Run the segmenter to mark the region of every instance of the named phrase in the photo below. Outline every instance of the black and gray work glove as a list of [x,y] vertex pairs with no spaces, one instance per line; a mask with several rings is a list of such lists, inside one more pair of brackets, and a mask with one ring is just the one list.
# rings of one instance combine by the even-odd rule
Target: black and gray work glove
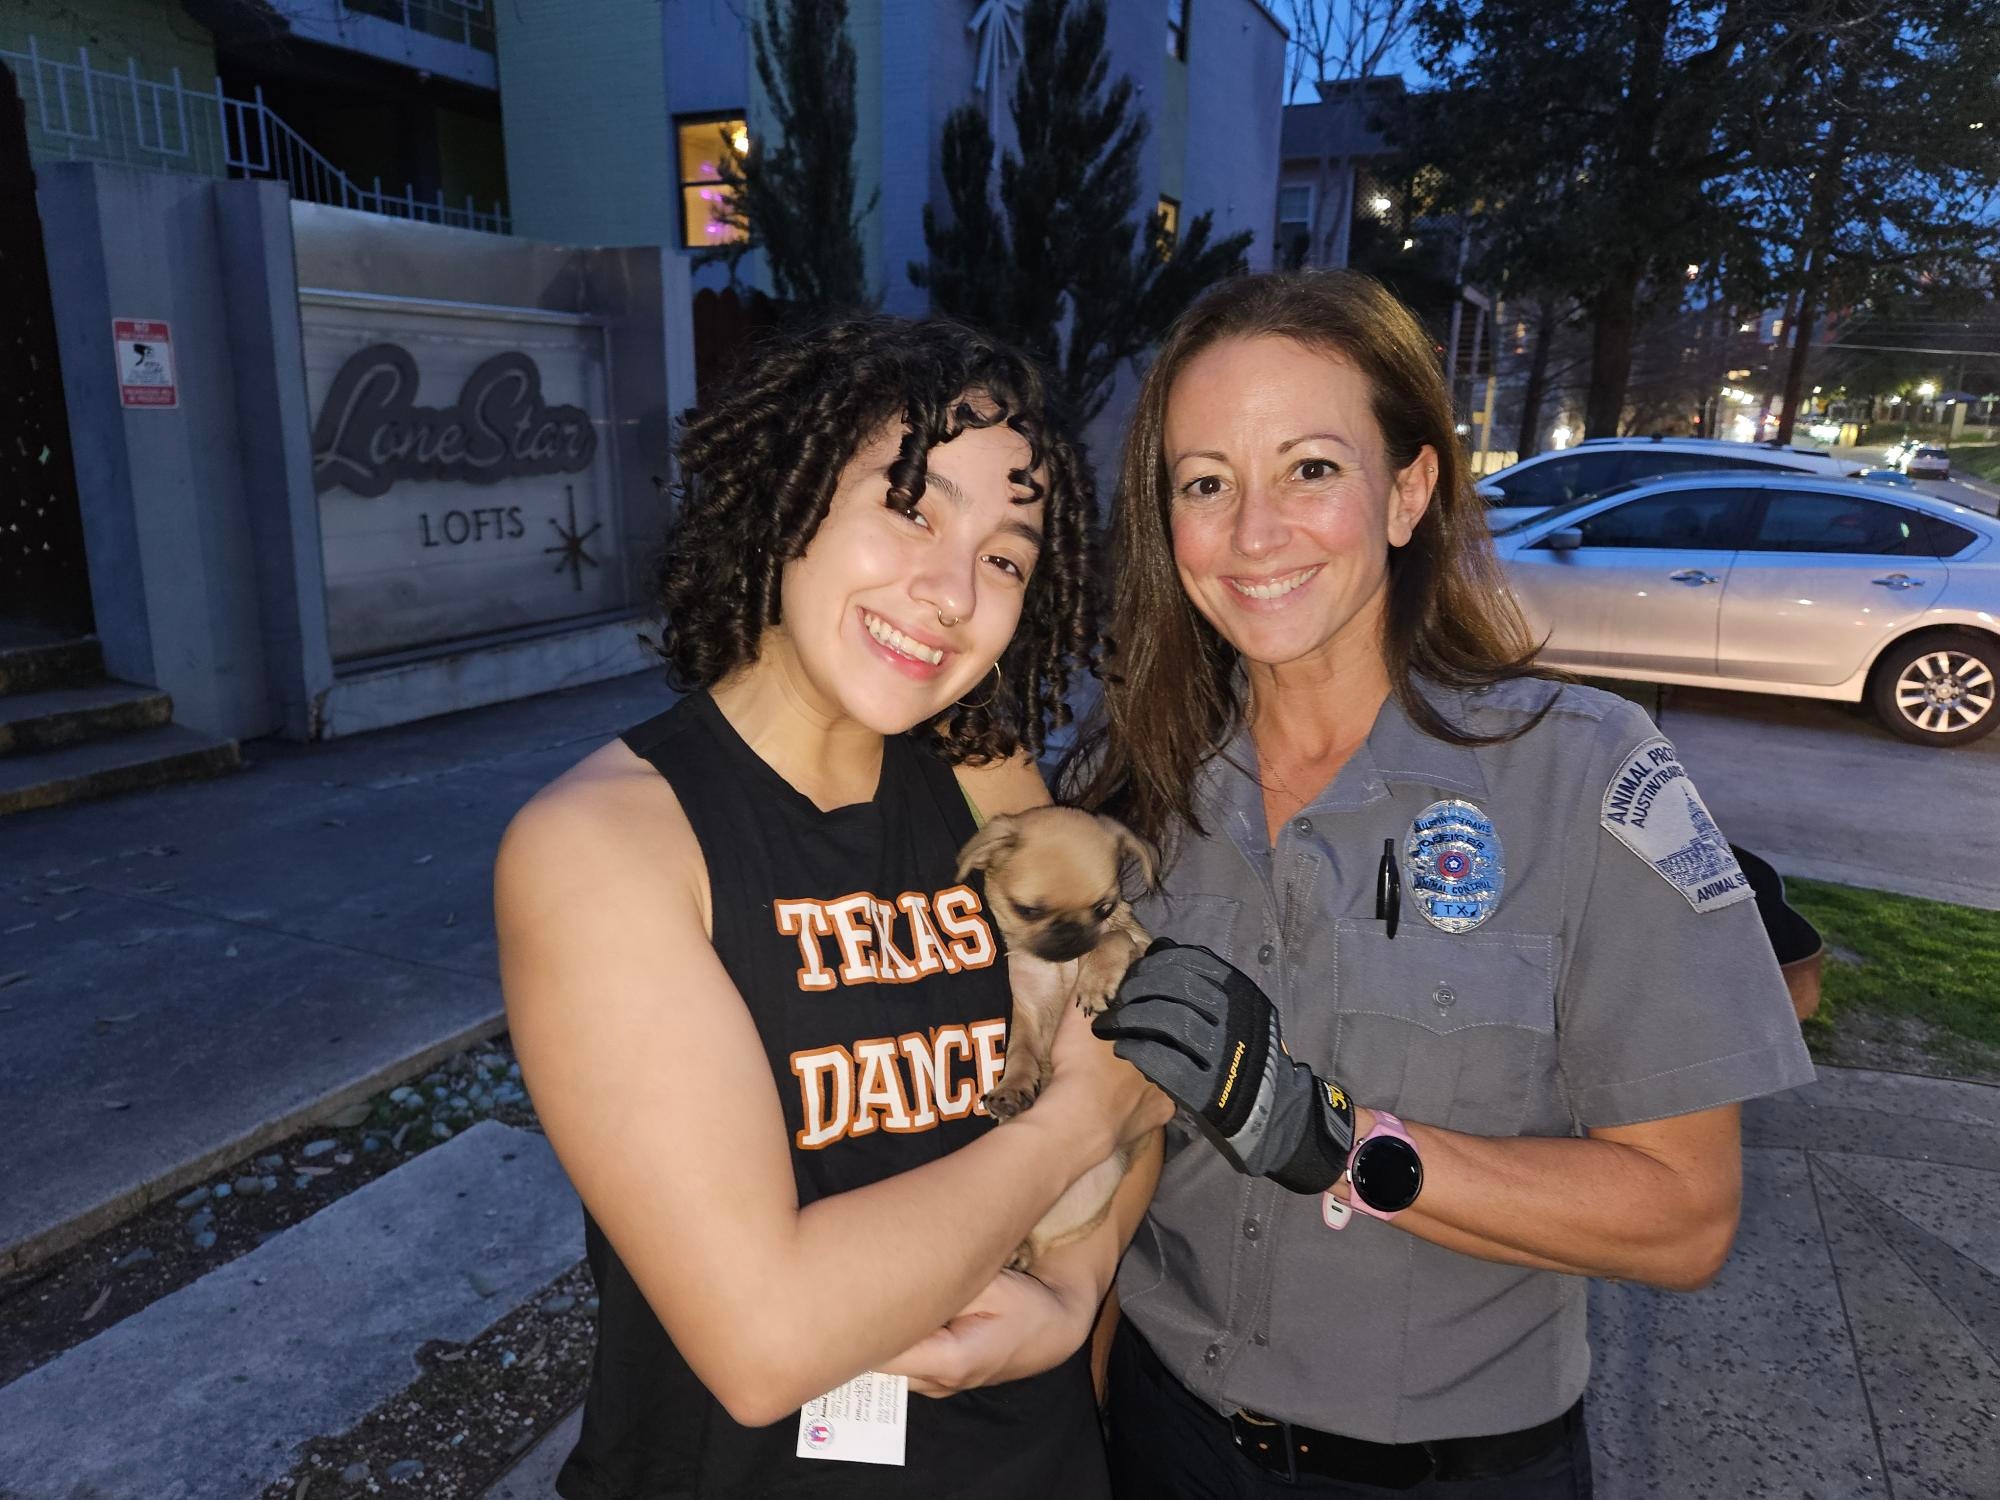
[[1353,1140],[1353,1111],[1343,1092],[1291,1058],[1283,1043],[1277,1011],[1255,982],[1205,947],[1177,945],[1161,938],[1128,970],[1113,1005],[1093,1020],[1095,1035],[1114,1042],[1114,1051],[1210,1128],[1222,1152],[1245,1174],[1267,1176],[1295,1192],[1320,1192],[1331,1186],[1344,1170]]

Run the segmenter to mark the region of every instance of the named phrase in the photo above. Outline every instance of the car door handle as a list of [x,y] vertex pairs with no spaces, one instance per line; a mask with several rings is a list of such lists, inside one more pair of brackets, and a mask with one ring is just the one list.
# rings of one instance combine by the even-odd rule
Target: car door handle
[[1903,590],[1923,586],[1925,580],[1898,573],[1872,579],[1873,584],[1897,590]]
[[1718,577],[1699,569],[1690,568],[1674,572],[1668,575],[1671,580],[1696,586],[1716,583],[1720,581]]

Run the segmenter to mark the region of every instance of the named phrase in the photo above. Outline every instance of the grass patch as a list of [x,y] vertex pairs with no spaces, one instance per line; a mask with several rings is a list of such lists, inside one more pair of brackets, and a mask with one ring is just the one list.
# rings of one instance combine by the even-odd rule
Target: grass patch
[[[1978,1045],[1969,1051],[2000,1048],[2000,913],[1901,895],[1796,878],[1786,880],[1787,900],[1819,929],[1828,946],[1821,1009],[1805,1027],[1808,1041],[1826,1043],[1841,1026],[1843,1013],[1864,1010],[1917,1021],[1949,1037]],[[1834,950],[1845,950],[1859,961],[1851,961]]]
[[2000,443],[1958,446],[1951,450],[1951,458],[1955,472],[1961,472],[1990,481],[2000,481]]

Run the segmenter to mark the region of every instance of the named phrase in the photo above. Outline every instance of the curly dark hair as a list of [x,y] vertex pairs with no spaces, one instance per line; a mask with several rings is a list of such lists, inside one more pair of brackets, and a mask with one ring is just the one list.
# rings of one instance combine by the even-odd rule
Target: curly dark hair
[[904,428],[899,455],[890,466],[884,504],[908,513],[925,493],[927,454],[967,429],[1004,423],[1029,443],[1030,464],[1009,477],[1045,502],[1043,551],[1026,588],[1020,623],[993,676],[935,721],[916,727],[949,763],[982,762],[1042,749],[1048,732],[1070,718],[1065,696],[1072,672],[1094,669],[1098,647],[1095,590],[1089,586],[1098,550],[1095,496],[1088,469],[1053,402],[1045,377],[1031,357],[972,328],[944,319],[909,320],[880,315],[848,318],[782,332],[756,345],[725,390],[684,415],[678,440],[679,504],[654,571],[664,623],[657,646],[677,691],[704,690],[757,656],[764,630],[779,621],[781,568],[806,551],[827,511],[841,473],[859,448],[895,421]]

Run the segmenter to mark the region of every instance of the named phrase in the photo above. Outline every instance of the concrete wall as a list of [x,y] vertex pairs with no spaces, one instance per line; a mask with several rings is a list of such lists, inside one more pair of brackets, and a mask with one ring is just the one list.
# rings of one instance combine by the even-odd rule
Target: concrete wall
[[[683,406],[693,390],[683,263],[652,248],[579,250],[290,202],[282,183],[226,182],[89,163],[53,163],[39,169],[39,195],[97,626],[110,676],[168,691],[178,721],[217,736],[314,738],[418,718],[643,668],[632,633],[644,606],[644,567],[667,507],[650,476],[667,472],[668,388]],[[316,495],[301,296],[323,302],[343,296],[433,317],[427,336],[468,344],[454,329],[511,309],[589,320],[601,328],[609,406],[593,407],[617,500],[607,515],[624,565],[606,605],[586,615],[547,613],[502,634],[423,643],[392,661],[336,670],[330,648],[321,501]],[[121,405],[113,318],[166,322],[179,399],[173,407],[128,409]]]
[[[258,302],[224,275],[224,240],[236,265],[275,258],[272,247],[250,244],[273,214],[256,206],[260,195],[285,201],[282,185],[232,183],[84,163],[57,163],[39,168],[39,200],[50,253],[49,268],[98,630],[110,676],[165,689],[181,722],[206,732],[237,737],[270,732],[284,717],[267,681],[265,630],[256,588],[260,546],[276,544],[260,513],[287,498],[264,490],[272,469],[260,465],[253,494],[240,461],[244,417],[259,415],[258,392],[237,387],[273,370],[278,351],[258,339]],[[116,317],[167,321],[180,399],[173,409],[122,409],[111,332]],[[215,206],[228,199],[233,216],[225,229]]]
[[572,244],[675,244],[678,240],[677,184],[663,57],[662,20],[674,8],[653,0],[511,0],[495,7],[509,202],[515,235]]

